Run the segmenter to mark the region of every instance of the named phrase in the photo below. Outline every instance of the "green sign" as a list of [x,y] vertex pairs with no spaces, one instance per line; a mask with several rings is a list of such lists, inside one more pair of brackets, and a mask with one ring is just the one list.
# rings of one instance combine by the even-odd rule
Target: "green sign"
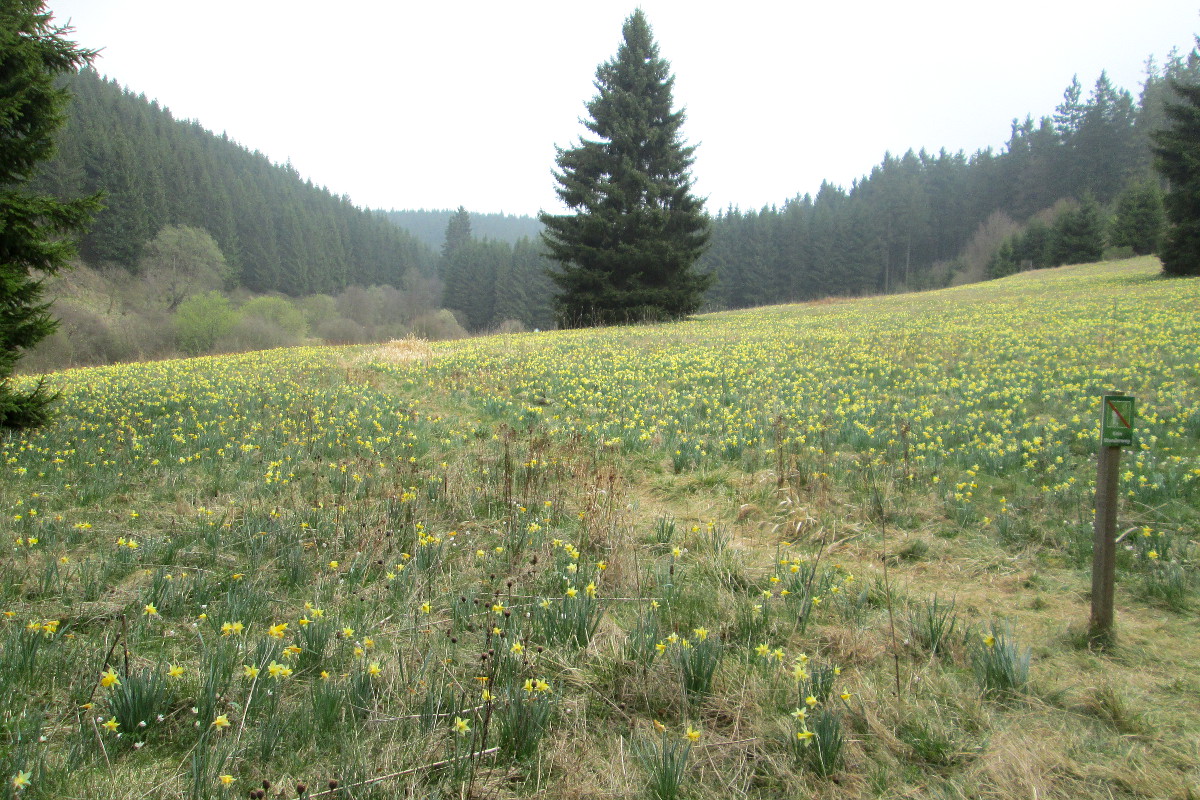
[[1135,401],[1133,397],[1117,395],[1106,395],[1102,399],[1101,434],[1101,446],[1133,446],[1134,440]]

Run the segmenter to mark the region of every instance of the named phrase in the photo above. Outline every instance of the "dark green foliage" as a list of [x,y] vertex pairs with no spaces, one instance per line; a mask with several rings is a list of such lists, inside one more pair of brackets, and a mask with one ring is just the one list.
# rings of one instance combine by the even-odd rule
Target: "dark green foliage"
[[443,260],[451,260],[457,251],[472,240],[471,219],[469,212],[462,205],[457,210],[450,219],[447,224],[441,251]]
[[1109,231],[1109,244],[1118,247],[1129,247],[1136,255],[1146,255],[1158,252],[1166,221],[1162,192],[1156,182],[1146,181],[1132,184],[1118,198],[1115,217]]
[[1020,264],[1015,253],[1015,244],[1020,239],[1019,235],[1016,239],[1006,240],[991,258],[988,264],[987,273],[989,278],[998,278],[1013,274],[1020,270]]
[[685,113],[672,110],[673,79],[668,62],[661,58],[644,14],[638,9],[624,22],[622,43],[615,58],[597,68],[597,94],[587,105],[591,118],[583,122],[596,139],[582,139],[576,147],[558,150],[557,195],[574,214],[539,216],[546,228],[541,238],[560,268],[551,275],[560,292],[555,301],[558,324],[567,327],[645,320],[678,319],[698,310],[711,278],[694,267],[708,240],[708,219],[703,210],[703,201],[692,194],[690,172],[695,148],[684,144],[680,135]]
[[53,25],[40,0],[7,0],[0,8],[0,429],[35,426],[45,421],[52,398],[40,383],[31,393],[15,392],[7,382],[22,352],[53,332],[56,324],[49,314],[49,304],[42,301],[42,283],[37,273],[52,275],[64,267],[75,251],[69,237],[84,227],[99,207],[97,196],[62,201],[30,190],[29,183],[37,166],[52,155],[55,133],[62,123],[62,109],[69,96],[54,84],[56,76],[84,64],[94,55],[62,37],[67,30]]
[[1157,170],[1168,181],[1170,187],[1164,201],[1169,225],[1161,254],[1164,272],[1170,275],[1200,275],[1200,84],[1185,84],[1172,82],[1178,100],[1165,105],[1168,126],[1153,136]]
[[551,288],[547,274],[549,263],[536,244],[526,237],[511,246],[503,241],[469,239],[453,250],[453,255],[442,262],[444,289],[442,301],[444,307],[455,310],[465,326],[472,331],[492,330],[503,323],[518,323],[528,329],[544,329],[552,326],[553,320],[550,304]]
[[465,326],[472,331],[494,330],[503,325],[506,330],[525,328],[549,328],[552,324],[549,280],[546,276],[549,264],[535,243],[526,237],[510,244],[503,240],[472,238],[472,215],[460,206],[447,222],[442,248],[441,274],[444,284],[442,303],[444,307],[455,310]]
[[497,274],[506,260],[511,259],[511,248],[504,243],[468,239],[447,250],[450,254],[444,263],[443,272],[445,290],[443,306],[461,312],[465,328],[477,331],[485,329],[492,322]]
[[1066,92],[1055,119],[1060,146],[1055,150],[1062,196],[1081,196],[1088,192],[1107,203],[1120,191],[1135,163],[1135,106],[1130,92],[1113,87],[1105,72],[1101,72],[1087,101],[1082,101],[1080,86],[1076,77]]
[[1014,255],[1020,265],[1024,268],[1039,269],[1050,265],[1050,253],[1054,234],[1052,228],[1040,219],[1034,218],[1027,226],[1014,251]]
[[1055,220],[1052,230],[1053,234],[1050,246],[1049,262],[1053,265],[1061,265],[1083,263],[1098,261],[1102,258],[1104,246],[1104,225],[1099,206],[1094,197],[1088,194],[1077,208],[1064,210]]

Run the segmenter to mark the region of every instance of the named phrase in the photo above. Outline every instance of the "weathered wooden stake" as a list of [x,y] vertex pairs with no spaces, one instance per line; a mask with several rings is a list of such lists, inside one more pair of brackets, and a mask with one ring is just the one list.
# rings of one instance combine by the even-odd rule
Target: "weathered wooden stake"
[[1101,398],[1100,438],[1094,530],[1091,615],[1089,627],[1089,641],[1101,647],[1109,646],[1114,640],[1115,534],[1117,518],[1120,451],[1123,446],[1135,446],[1134,424],[1136,415],[1136,399],[1130,396],[1120,395],[1106,395]]
[[1091,612],[1089,631],[1089,641],[1104,647],[1113,642],[1115,565],[1115,537],[1118,503],[1117,497],[1121,446],[1102,446],[1099,450],[1092,575]]

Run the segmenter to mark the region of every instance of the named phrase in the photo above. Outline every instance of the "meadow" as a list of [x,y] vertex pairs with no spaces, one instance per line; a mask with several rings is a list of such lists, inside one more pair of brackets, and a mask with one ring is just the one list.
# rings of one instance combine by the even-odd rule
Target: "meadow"
[[[56,422],[37,432],[0,438],[0,524],[9,553],[0,565],[0,790],[2,798],[473,797],[480,798],[1200,797],[1200,625],[1196,616],[1200,535],[1200,281],[1161,279],[1153,258],[1040,271],[943,291],[709,314],[679,324],[495,336],[433,345],[412,339],[382,347],[304,348],[74,370],[44,376],[61,395]],[[1086,640],[1100,394],[1119,392],[1139,398],[1138,444],[1123,453],[1115,644],[1100,650]]]

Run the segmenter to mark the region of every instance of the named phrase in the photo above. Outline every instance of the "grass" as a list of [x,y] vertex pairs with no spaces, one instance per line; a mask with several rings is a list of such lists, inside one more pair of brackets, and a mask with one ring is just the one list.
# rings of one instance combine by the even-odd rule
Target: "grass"
[[[270,781],[272,796],[308,796],[647,797],[1097,796],[1187,797],[1199,792],[1195,603],[1200,490],[1200,284],[1146,279],[1157,267],[1146,259],[1039,272],[940,292],[709,315],[688,323],[474,339],[419,349],[419,358],[366,348],[312,348],[72,371],[46,377],[62,394],[57,421],[41,431],[0,439],[0,503],[8,551],[0,566],[0,792],[5,797],[234,798]],[[1122,461],[1116,646],[1093,653],[1075,642],[1088,614],[1091,502],[1100,394],[1114,390],[1139,397],[1139,443]]]

